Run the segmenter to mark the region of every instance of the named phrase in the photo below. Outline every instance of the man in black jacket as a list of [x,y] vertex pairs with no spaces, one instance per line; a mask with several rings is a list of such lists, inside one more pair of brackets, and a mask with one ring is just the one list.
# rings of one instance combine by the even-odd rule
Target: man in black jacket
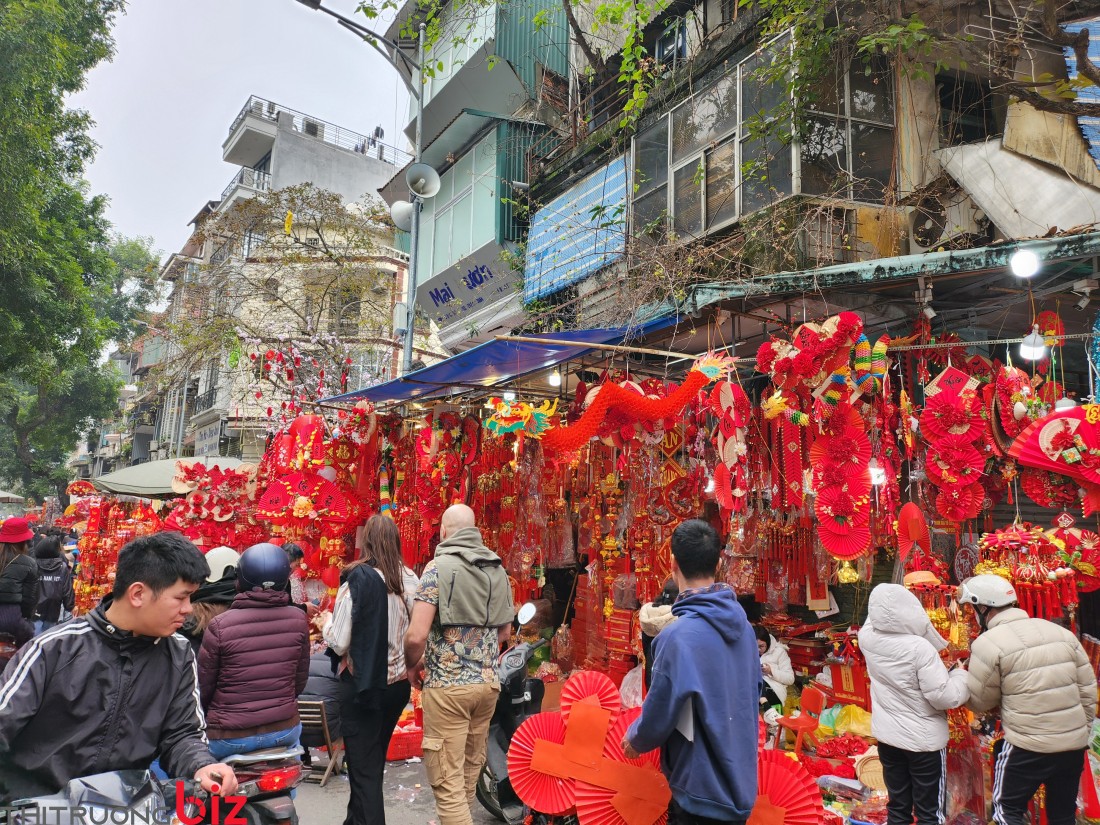
[[194,657],[187,641],[176,633],[191,610],[190,597],[210,570],[196,547],[179,533],[161,533],[134,540],[121,549],[112,593],[89,615],[44,632],[19,651],[0,677],[0,801],[59,792],[71,779],[110,771],[148,768],[157,757],[171,777],[195,778],[208,792],[220,785],[220,794],[233,794],[238,784],[230,766],[216,763],[207,747]]

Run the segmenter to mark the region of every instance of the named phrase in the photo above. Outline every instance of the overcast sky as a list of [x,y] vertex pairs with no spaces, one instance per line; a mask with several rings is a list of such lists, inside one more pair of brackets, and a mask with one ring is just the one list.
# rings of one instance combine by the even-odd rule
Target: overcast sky
[[[398,100],[403,123],[408,99],[394,69],[378,54],[328,17],[291,0],[132,0],[115,28],[116,57],[91,71],[85,90],[71,99],[71,105],[87,109],[96,123],[92,136],[101,146],[87,174],[93,192],[109,196],[108,216],[117,231],[126,235],[151,235],[164,255],[179,250],[189,233],[187,223],[207,200],[216,199],[237,169],[221,160],[221,146],[236,115],[252,93],[366,135],[380,124],[385,131],[385,142],[408,148],[396,124]],[[353,16],[356,0],[325,0],[326,6]]]

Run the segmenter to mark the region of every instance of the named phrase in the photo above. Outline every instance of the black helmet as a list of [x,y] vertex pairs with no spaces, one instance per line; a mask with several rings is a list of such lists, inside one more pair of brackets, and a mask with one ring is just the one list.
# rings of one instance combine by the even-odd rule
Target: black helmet
[[269,543],[260,543],[247,548],[241,556],[237,570],[238,589],[242,592],[247,592],[255,589],[282,590],[286,587],[290,574],[290,565],[285,551],[279,546]]

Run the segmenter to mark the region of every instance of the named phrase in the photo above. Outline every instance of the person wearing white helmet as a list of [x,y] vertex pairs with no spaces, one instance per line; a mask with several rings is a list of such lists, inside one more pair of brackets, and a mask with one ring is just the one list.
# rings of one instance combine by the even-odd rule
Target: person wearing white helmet
[[1046,787],[1046,811],[1049,825],[1072,825],[1075,820],[1077,794],[1097,702],[1097,681],[1092,667],[1078,639],[1071,632],[1051,622],[1030,616],[1018,607],[1014,587],[1005,579],[995,575],[978,575],[967,580],[959,587],[958,602],[973,607],[983,632],[972,642],[968,683],[971,697],[968,706],[979,714],[1000,706],[1004,743],[994,762],[993,817],[997,825],[1025,825],[1030,800],[1041,785]]

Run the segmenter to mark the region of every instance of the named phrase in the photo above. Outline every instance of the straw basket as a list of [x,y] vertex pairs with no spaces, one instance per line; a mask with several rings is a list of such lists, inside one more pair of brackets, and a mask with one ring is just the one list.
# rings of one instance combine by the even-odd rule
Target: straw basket
[[882,764],[878,756],[872,756],[872,757],[859,761],[856,767],[857,777],[862,784],[874,790],[886,790],[886,785],[884,779]]

